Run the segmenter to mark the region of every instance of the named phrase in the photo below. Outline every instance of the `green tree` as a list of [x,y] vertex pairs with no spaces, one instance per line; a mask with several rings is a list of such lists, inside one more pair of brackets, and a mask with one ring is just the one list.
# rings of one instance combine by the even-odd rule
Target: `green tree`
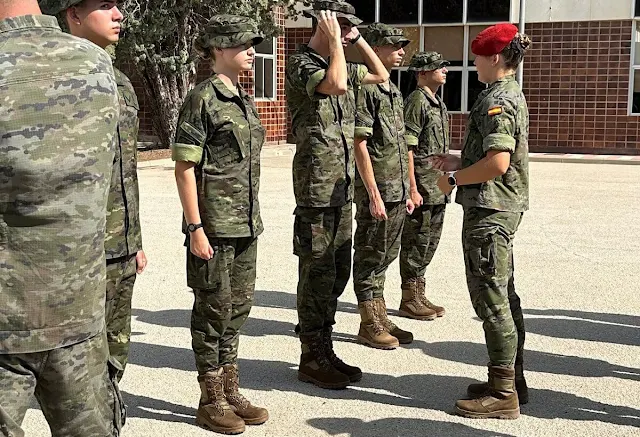
[[193,51],[193,43],[203,25],[215,14],[230,13],[248,16],[256,20],[260,28],[266,35],[275,36],[281,32],[274,20],[274,8],[281,7],[287,15],[295,14],[295,0],[123,0],[120,6],[125,17],[123,37],[116,49],[116,64],[127,60],[133,63],[144,88],[147,100],[153,106],[151,112],[153,128],[163,147],[169,147],[174,135],[180,106],[187,94],[195,85],[197,64],[198,60]]

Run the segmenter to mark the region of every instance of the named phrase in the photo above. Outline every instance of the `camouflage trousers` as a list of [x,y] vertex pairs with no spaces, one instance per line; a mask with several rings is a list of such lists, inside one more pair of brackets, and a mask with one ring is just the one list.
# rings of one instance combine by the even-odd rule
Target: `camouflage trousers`
[[370,213],[368,196],[365,200],[357,203],[356,221],[357,225],[354,238],[354,250],[353,273],[354,290],[359,303],[376,298],[383,297],[386,274],[389,265],[398,257],[406,214],[406,202],[384,203],[388,219],[383,221],[375,219]]
[[108,363],[109,358],[105,332],[75,345],[49,351],[36,353],[0,355],[0,435],[4,437],[22,437],[26,434],[20,427],[30,405],[31,397],[35,396],[49,425],[52,437],[119,436],[125,417],[124,405],[117,384],[117,362]]
[[319,208],[297,207],[295,211],[294,236],[294,253],[299,259],[299,278],[297,290],[297,305],[299,324],[296,330],[302,334],[316,334],[334,326],[338,300],[347,285],[351,271],[352,229],[352,204],[350,202],[341,207],[329,208]]
[[462,239],[465,262],[467,282],[472,304],[477,315],[482,320],[488,352],[491,364],[496,366],[501,365],[512,366],[516,360],[521,362],[524,348],[525,330],[522,310],[520,304],[520,299],[516,293],[514,283],[513,244],[514,236],[522,219],[523,213],[503,212],[481,208],[467,208],[464,212]]
[[191,316],[191,327],[192,343],[197,369],[200,375],[216,369],[223,365],[237,363],[240,330],[248,318],[253,302],[256,277],[257,238],[249,237],[245,238],[209,239],[215,253],[213,258],[208,261],[198,258],[187,249],[187,265],[189,284],[194,290],[194,304]]
[[424,277],[427,268],[434,256],[440,241],[445,216],[446,204],[440,204],[438,205],[423,205],[415,209],[414,213],[406,218],[402,238],[400,257],[400,272],[403,282],[413,278],[419,278]]
[[135,255],[107,260],[106,271],[107,284],[106,289],[106,330],[110,356],[119,362],[122,369],[118,374],[118,380],[121,379],[128,360],[130,346],[131,326],[131,310],[134,284],[136,279],[137,264]]

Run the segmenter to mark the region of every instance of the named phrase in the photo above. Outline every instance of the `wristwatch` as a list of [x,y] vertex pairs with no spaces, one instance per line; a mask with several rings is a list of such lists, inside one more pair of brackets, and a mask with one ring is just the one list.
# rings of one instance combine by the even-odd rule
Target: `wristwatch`
[[203,228],[203,224],[201,223],[197,223],[199,224],[190,224],[187,226],[187,230],[191,233],[195,232],[197,229],[202,228]]
[[454,186],[454,187],[457,186],[457,181],[455,177],[455,172],[450,172],[448,175],[448,181],[449,185]]
[[361,34],[359,34],[354,38],[350,39],[349,41],[352,45],[356,44],[359,39],[361,38]]

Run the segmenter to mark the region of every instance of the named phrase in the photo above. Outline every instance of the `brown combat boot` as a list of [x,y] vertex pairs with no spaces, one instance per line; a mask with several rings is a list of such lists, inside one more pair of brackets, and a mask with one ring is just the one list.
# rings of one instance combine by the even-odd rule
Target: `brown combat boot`
[[320,388],[331,389],[344,389],[349,385],[350,381],[349,377],[335,368],[328,359],[325,349],[322,334],[300,334],[301,346],[302,350],[298,374],[298,379],[302,381],[312,383]]
[[426,296],[425,290],[426,286],[426,282],[424,277],[420,277],[422,278],[417,278],[418,291],[421,302],[428,308],[435,311],[437,317],[442,317],[446,312],[444,307],[438,306],[432,303]]
[[376,306],[376,310],[385,329],[392,336],[397,338],[400,344],[408,344],[412,343],[413,339],[413,335],[411,332],[400,329],[399,327],[388,318],[386,304],[384,298],[374,298],[373,300]]
[[201,390],[201,397],[199,406],[196,416],[196,424],[201,427],[214,432],[225,434],[242,434],[245,430],[245,423],[242,418],[235,414],[227,401],[225,396],[224,383],[225,376],[223,367],[216,370],[208,372],[206,374],[198,376],[198,380]]
[[363,375],[361,369],[357,367],[348,365],[338,358],[334,351],[331,337],[332,333],[331,327],[323,331],[323,340],[325,353],[330,363],[339,371],[346,375],[352,383],[360,381]]
[[386,350],[393,349],[399,346],[399,342],[397,338],[388,333],[385,329],[382,323],[373,300],[368,300],[358,305],[361,318],[361,322],[357,338],[358,342],[365,344],[378,349],[382,349]]
[[[515,386],[519,401],[519,405],[527,404],[529,399],[527,384],[523,372],[523,364],[515,364]],[[483,396],[489,391],[489,383],[475,383],[469,385],[467,389],[467,394],[472,400]],[[492,377],[489,374],[489,379]]]
[[419,294],[419,287],[418,278],[413,278],[403,282],[402,287],[402,299],[399,310],[399,316],[420,320],[434,320],[438,317],[436,311],[428,307],[423,303]]
[[476,399],[468,400],[458,400],[456,403],[456,413],[464,417],[471,418],[485,419],[489,418],[508,419],[515,419],[519,417],[520,413],[518,398],[518,394],[515,390],[515,370],[507,367],[499,366],[489,366],[489,390],[482,396]]
[[224,387],[226,399],[235,414],[244,420],[245,425],[260,425],[266,422],[269,418],[268,411],[264,408],[253,406],[239,391],[239,374],[237,364],[224,365]]

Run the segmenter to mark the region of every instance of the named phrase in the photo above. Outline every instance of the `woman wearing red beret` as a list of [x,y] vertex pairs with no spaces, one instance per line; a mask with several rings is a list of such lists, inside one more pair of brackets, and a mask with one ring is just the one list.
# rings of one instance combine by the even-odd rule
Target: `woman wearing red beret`
[[432,159],[433,166],[447,173],[438,180],[438,186],[447,195],[458,186],[456,202],[462,205],[464,213],[462,238],[468,288],[474,309],[482,320],[490,362],[488,383],[471,385],[468,389],[469,400],[458,400],[455,411],[462,416],[476,418],[519,418],[519,405],[527,402],[528,394],[522,366],[525,332],[520,300],[515,291],[513,276],[513,241],[524,212],[528,209],[528,132],[529,118],[526,100],[515,78],[515,72],[532,41],[512,24],[500,24],[484,29],[472,43],[479,79],[489,86],[480,95],[471,110],[461,157],[440,154]]

